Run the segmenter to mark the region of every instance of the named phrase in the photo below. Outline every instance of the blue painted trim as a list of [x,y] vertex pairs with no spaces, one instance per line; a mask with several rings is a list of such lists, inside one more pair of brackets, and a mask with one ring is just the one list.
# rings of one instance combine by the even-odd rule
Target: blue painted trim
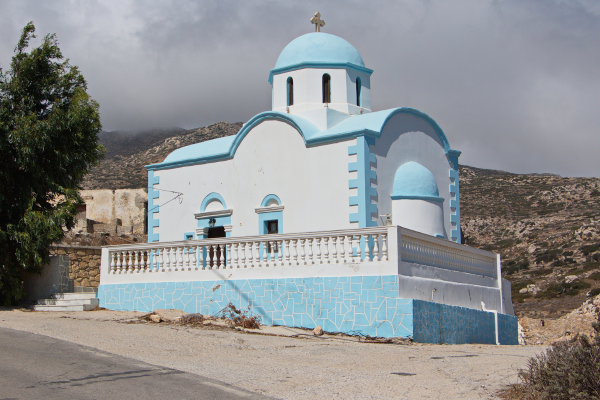
[[441,197],[437,196],[427,196],[407,195],[393,195],[391,196],[392,200],[410,199],[413,200],[423,200],[439,202],[444,202],[445,199]]
[[[412,115],[423,120],[431,126],[440,140],[446,154],[450,157],[461,152],[451,149],[448,141],[444,133],[436,122],[426,114],[418,110],[406,107],[393,109],[353,116],[327,130],[321,131],[311,122],[301,117],[295,115],[273,111],[263,112],[250,119],[235,136],[221,138],[184,147],[175,151],[168,156],[166,161],[175,153],[182,154],[190,153],[190,156],[180,160],[168,161],[162,163],[144,166],[149,170],[159,170],[231,159],[245,136],[255,127],[261,123],[270,120],[279,121],[289,124],[301,134],[306,146],[316,145],[331,142],[340,141],[363,136],[373,138],[379,138],[383,129],[393,115],[404,114]],[[200,149],[205,149],[205,154],[198,156],[193,156]],[[209,143],[213,146],[206,152]]]
[[225,209],[227,209],[227,207],[225,201],[221,195],[215,192],[212,192],[205,197],[201,204],[200,211],[200,212],[204,212],[206,209],[206,207],[210,201],[215,200],[215,199],[220,201]]
[[282,204],[280,198],[277,196],[273,194],[269,194],[263,199],[261,203],[261,207],[267,207],[267,205],[270,201],[270,200],[274,199],[277,201],[278,205],[280,205]]
[[283,233],[283,215],[282,211],[277,211],[273,212],[269,212],[263,213],[258,214],[259,218],[259,235],[264,235],[268,233],[266,223],[267,221],[278,220],[278,225],[279,233]]
[[372,202],[371,198],[378,195],[375,187],[371,187],[371,180],[376,178],[376,171],[371,169],[371,163],[376,161],[375,155],[370,153],[368,139],[364,137],[357,137],[356,144],[348,146],[348,154],[351,155],[357,154],[357,162],[349,162],[348,169],[349,172],[357,171],[357,179],[349,179],[349,189],[357,188],[357,196],[349,196],[349,206],[358,206],[358,213],[349,213],[349,222],[358,222],[360,228],[376,226],[377,222],[373,220],[371,214],[373,213],[377,214],[377,205]]
[[148,170],[148,238],[148,243],[155,242],[159,241],[159,233],[153,233],[153,228],[159,226],[159,219],[158,215],[159,211],[159,206],[154,199],[158,199],[160,194],[158,190],[154,190],[154,185],[159,183],[159,177],[154,175],[154,171]]
[[339,63],[317,62],[303,62],[287,66],[270,70],[268,81],[271,85],[273,82],[273,76],[278,74],[306,68],[336,69],[347,69],[354,70],[359,72],[364,73],[370,76],[374,70],[351,63]]
[[459,167],[458,158],[461,152],[455,152],[451,154],[447,154],[448,161],[451,163],[451,168],[449,171],[449,177],[451,181],[449,188],[451,198],[450,201],[450,220],[451,224],[455,224],[455,227],[451,231],[451,240],[461,244],[460,205],[459,172]]
[[185,232],[184,235],[184,240],[194,240],[195,234],[194,232]]

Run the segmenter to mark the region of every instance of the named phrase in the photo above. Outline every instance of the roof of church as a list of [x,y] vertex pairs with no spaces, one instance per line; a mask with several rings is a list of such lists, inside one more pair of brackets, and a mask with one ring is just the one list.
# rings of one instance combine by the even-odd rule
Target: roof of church
[[348,68],[355,69],[370,74],[374,71],[370,69],[366,68],[363,60],[357,49],[347,41],[340,37],[322,32],[313,32],[301,36],[293,40],[284,48],[279,57],[274,68],[270,71],[269,82],[272,82],[272,75],[302,68],[318,67],[325,68]]
[[389,119],[393,116],[399,114],[410,114],[423,120],[431,126],[437,135],[446,153],[461,153],[451,149],[448,141],[444,133],[436,122],[426,114],[412,108],[403,107],[351,116],[328,130],[322,130],[305,118],[295,115],[273,111],[269,111],[258,114],[248,121],[236,135],[224,137],[187,146],[176,150],[169,154],[162,163],[145,166],[150,170],[165,169],[188,165],[199,164],[219,160],[228,159],[233,157],[237,148],[245,136],[256,126],[266,120],[278,120],[289,124],[299,131],[307,145],[330,142],[361,136],[379,138],[382,130]]

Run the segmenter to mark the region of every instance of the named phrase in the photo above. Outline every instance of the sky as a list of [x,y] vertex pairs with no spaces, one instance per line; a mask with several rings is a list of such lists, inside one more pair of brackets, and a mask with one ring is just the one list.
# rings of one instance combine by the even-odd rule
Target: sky
[[136,130],[174,126],[190,129],[221,121],[245,122],[254,115],[271,108],[271,89],[267,76],[284,47],[296,37],[315,30],[309,19],[319,10],[326,24],[322,31],[345,38],[359,50],[367,67],[374,70],[371,81],[373,111],[405,106],[416,108],[433,117],[445,132],[452,147],[463,152],[459,163],[520,173],[553,173],[565,176],[600,177],[600,0],[488,0],[300,1],[191,1],[115,0],[57,1],[0,0],[0,68],[7,71],[19,35],[27,22],[34,21],[38,38],[30,43],[37,46],[45,34],[55,33],[64,56],[79,67],[88,82],[88,93],[99,102],[103,130]]

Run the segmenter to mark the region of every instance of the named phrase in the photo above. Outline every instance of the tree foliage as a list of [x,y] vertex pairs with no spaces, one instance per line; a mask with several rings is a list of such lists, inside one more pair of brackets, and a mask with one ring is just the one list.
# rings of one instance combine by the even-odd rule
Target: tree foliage
[[87,93],[86,81],[77,68],[64,59],[54,34],[45,36],[40,46],[26,52],[36,29],[31,21],[24,27],[9,69],[5,74],[0,68],[0,189],[0,304],[15,304],[23,295],[22,272],[38,272],[49,259],[49,246],[63,238],[65,229],[73,228],[77,205],[82,204],[77,187],[85,174],[102,156],[105,150],[98,143],[98,134],[101,130],[98,104]]

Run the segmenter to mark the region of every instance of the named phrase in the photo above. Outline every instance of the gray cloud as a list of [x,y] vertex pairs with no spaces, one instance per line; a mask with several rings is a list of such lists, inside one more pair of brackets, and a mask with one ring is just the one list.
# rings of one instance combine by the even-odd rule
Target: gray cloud
[[105,130],[174,126],[193,128],[219,121],[245,121],[258,112],[270,109],[270,86],[266,79],[283,47],[296,37],[313,29],[308,20],[318,9],[327,23],[324,31],[346,38],[361,52],[367,66],[375,70],[371,80],[374,110],[403,106],[415,107],[431,115],[444,129],[453,147],[463,151],[461,163],[516,172],[551,172],[569,176],[599,176],[600,160],[598,156],[600,116],[600,3],[594,0],[547,0],[375,1],[284,2],[280,1],[118,1],[59,1],[49,2],[0,0],[0,67],[6,69],[22,27],[32,19],[40,36],[56,32],[64,55],[80,67],[89,84],[89,92],[101,105],[102,120]]

